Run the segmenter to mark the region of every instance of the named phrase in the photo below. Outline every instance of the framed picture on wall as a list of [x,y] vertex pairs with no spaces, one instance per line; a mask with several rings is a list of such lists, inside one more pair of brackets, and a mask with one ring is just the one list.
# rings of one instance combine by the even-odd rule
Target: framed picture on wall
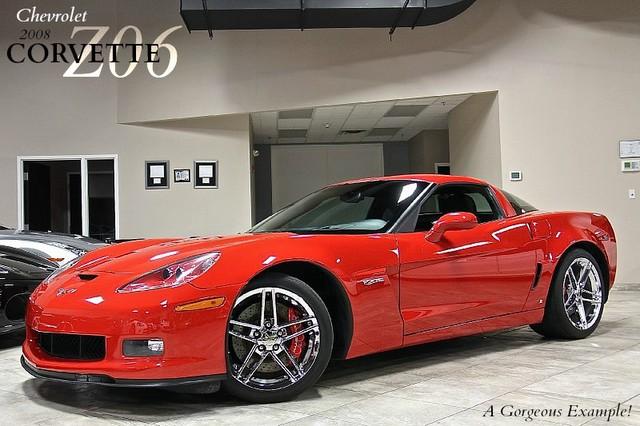
[[218,162],[215,160],[196,160],[194,163],[194,188],[200,189],[205,188],[214,189],[218,188]]
[[169,161],[165,160],[159,160],[157,161],[145,161],[145,189],[169,189]]
[[174,182],[177,183],[187,183],[191,181],[191,178],[190,169],[186,168],[188,169],[174,169]]

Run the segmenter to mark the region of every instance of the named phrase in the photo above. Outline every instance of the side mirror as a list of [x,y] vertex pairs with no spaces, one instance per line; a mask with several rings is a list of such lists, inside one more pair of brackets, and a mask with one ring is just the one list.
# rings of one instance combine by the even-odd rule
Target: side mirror
[[473,213],[463,212],[457,212],[453,213],[449,213],[442,216],[434,223],[432,229],[426,233],[426,240],[433,243],[439,242],[445,233],[449,231],[458,230],[470,229],[474,227],[478,224],[477,218]]

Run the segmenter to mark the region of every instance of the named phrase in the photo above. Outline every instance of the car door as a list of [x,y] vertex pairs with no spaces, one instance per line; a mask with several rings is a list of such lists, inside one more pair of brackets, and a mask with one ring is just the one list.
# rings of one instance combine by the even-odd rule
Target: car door
[[[535,275],[535,246],[527,223],[509,218],[505,219],[501,208],[490,188],[482,185],[458,184],[441,185],[420,207],[414,232],[397,234],[400,257],[400,307],[405,326],[405,335],[520,311],[525,302]],[[430,230],[432,223],[443,215],[451,212],[467,212],[475,214],[479,223],[472,229],[450,231],[445,233],[440,241],[434,243],[426,240],[426,232]]]

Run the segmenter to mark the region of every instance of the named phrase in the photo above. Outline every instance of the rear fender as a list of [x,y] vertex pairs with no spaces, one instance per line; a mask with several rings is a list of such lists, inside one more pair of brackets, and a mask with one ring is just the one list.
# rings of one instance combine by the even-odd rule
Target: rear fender
[[545,305],[549,291],[558,267],[565,255],[575,248],[583,248],[593,253],[596,258],[600,257],[601,267],[605,276],[606,286],[605,299],[615,279],[617,257],[616,250],[616,241],[615,234],[611,225],[605,216],[594,213],[559,212],[540,215],[539,219],[543,219],[549,224],[549,233],[546,239],[545,250],[540,260],[541,266],[540,276],[537,285],[531,291],[525,305],[525,310],[539,308]]

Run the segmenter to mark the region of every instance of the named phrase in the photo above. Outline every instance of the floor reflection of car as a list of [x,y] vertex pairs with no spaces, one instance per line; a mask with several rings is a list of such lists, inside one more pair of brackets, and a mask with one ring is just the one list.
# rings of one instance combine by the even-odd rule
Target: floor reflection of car
[[0,246],[0,334],[7,333],[24,327],[24,319],[26,303],[31,292],[58,267],[57,264],[27,251],[20,249]]
[[79,235],[45,232],[31,231],[8,229],[0,230],[0,246],[16,248],[24,250],[53,262],[61,266],[85,254],[90,251],[106,245],[101,241]]

